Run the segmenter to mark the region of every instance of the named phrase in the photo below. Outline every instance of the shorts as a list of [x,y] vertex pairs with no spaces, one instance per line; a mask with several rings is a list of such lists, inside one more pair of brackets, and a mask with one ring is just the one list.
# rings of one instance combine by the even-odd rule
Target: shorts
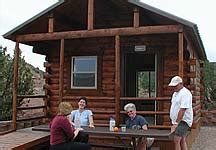
[[175,135],[177,136],[184,137],[187,135],[187,132],[190,127],[188,125],[185,121],[181,121],[178,125],[175,131]]

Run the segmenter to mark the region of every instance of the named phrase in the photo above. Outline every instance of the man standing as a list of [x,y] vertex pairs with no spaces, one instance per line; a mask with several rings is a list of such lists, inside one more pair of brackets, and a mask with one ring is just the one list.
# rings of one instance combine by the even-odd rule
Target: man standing
[[183,86],[183,82],[181,77],[177,76],[176,76],[172,78],[171,81],[168,86],[169,86],[173,87],[174,92],[172,96],[170,112],[170,116],[172,123],[171,132],[174,132],[174,136],[175,150],[187,150],[186,136],[188,129],[192,126],[193,120],[192,98],[192,94],[191,93],[188,89]]

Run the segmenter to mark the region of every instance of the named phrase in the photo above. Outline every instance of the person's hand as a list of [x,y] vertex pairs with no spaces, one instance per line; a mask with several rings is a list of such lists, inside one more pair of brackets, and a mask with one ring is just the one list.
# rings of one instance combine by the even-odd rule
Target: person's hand
[[78,135],[79,131],[83,130],[83,128],[77,128],[76,130],[75,128],[74,134],[74,138]]
[[144,130],[148,130],[148,129],[147,125],[143,125],[142,128]]
[[94,125],[92,124],[89,125],[90,128],[94,128]]
[[74,131],[78,131],[78,132],[84,129],[82,128],[78,128]]
[[174,132],[176,129],[178,125],[179,124],[173,124],[171,127],[171,132]]

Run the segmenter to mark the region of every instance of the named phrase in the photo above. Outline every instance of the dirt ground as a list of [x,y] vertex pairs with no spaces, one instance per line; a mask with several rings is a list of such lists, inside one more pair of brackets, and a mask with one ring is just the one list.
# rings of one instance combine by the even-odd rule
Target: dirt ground
[[200,132],[192,146],[192,149],[190,150],[216,150],[216,126],[203,126],[200,128]]

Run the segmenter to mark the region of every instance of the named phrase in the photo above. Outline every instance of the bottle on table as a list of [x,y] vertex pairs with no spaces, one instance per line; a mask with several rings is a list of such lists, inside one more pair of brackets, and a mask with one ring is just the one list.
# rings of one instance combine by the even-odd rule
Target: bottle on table
[[74,121],[74,123],[75,127],[74,125],[75,129],[82,127],[80,125],[80,118],[76,118]]
[[115,126],[115,119],[112,117],[110,117],[109,126],[109,130],[111,131],[115,131],[113,130]]

